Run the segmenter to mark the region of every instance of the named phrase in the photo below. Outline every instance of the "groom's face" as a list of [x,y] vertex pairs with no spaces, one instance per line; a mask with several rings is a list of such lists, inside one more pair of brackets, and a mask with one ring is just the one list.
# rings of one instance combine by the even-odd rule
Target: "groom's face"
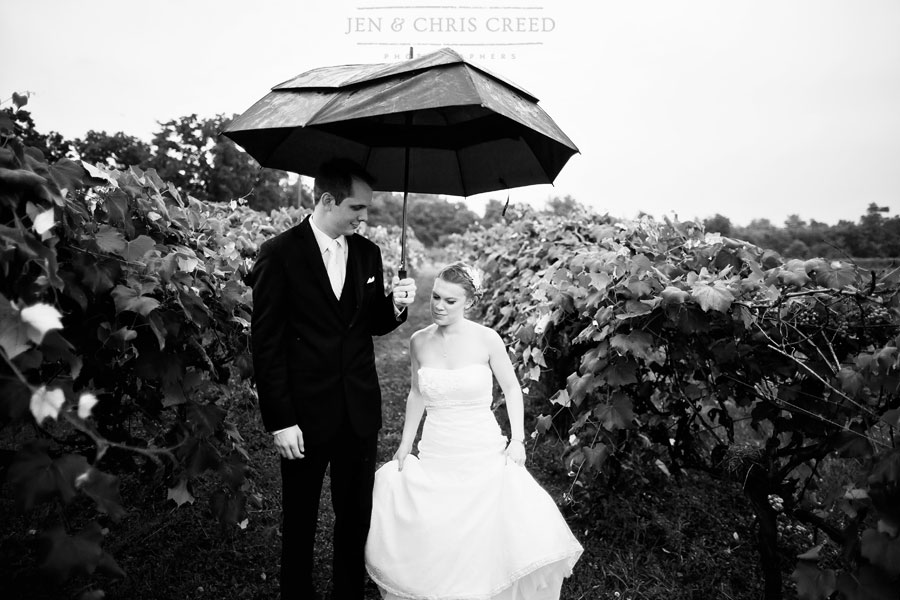
[[323,231],[333,237],[341,235],[352,235],[357,229],[361,223],[367,220],[367,211],[372,202],[373,194],[371,187],[364,182],[354,178],[352,182],[351,195],[345,198],[340,204],[336,203],[334,197],[329,194],[323,198],[325,211],[323,221],[321,225]]

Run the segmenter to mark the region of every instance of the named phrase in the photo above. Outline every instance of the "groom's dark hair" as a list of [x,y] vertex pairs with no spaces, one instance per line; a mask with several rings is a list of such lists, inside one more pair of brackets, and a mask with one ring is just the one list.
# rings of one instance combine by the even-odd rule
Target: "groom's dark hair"
[[357,163],[348,159],[339,158],[329,160],[322,164],[314,183],[314,193],[315,203],[319,202],[323,193],[330,193],[335,199],[336,204],[339,204],[352,193],[352,183],[353,179],[361,180],[371,187],[376,179]]

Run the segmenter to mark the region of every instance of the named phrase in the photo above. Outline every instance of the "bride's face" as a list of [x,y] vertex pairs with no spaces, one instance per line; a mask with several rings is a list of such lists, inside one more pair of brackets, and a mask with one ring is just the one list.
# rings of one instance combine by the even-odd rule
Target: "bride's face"
[[434,322],[439,326],[451,324],[463,318],[465,310],[472,303],[466,295],[465,289],[460,285],[437,278],[434,283],[431,299],[431,311]]

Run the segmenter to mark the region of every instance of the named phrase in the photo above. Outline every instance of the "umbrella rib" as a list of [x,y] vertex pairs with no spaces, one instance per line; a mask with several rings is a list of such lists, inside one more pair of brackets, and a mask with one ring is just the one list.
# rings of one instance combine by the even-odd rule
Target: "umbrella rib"
[[462,189],[464,197],[469,198],[468,189],[463,174],[462,162],[460,158],[460,154],[458,150],[454,152],[459,179]]
[[[523,145],[526,147],[536,163],[541,170],[551,186],[553,186],[553,177],[551,177],[549,173],[540,159],[535,153],[531,145],[526,143]],[[539,132],[534,132],[536,134],[546,138],[547,136]],[[553,142],[552,138],[548,138]],[[521,136],[518,137],[521,139]]]
[[334,91],[331,98],[327,101],[312,115],[308,118],[306,122],[306,126],[314,124],[316,120],[316,118],[332,106],[338,102],[338,98],[343,90],[339,89]]
[[263,160],[256,160],[262,167],[264,162],[269,163],[272,156],[276,154],[278,150],[283,146],[290,137],[292,133],[292,129],[288,127],[286,128],[275,128],[280,130],[282,129],[284,130],[284,134],[280,136],[278,143],[273,145],[271,151],[267,153]]

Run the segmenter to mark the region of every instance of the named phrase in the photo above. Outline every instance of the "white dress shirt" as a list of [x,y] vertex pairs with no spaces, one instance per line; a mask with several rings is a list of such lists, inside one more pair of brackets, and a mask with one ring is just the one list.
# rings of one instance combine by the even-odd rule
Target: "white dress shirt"
[[[346,277],[346,270],[348,258],[347,245],[347,241],[344,235],[340,235],[336,238],[332,238],[318,227],[311,216],[310,223],[315,238],[320,250],[324,264],[336,296],[340,298],[341,290]],[[341,246],[337,251],[341,254],[340,259],[335,262],[330,261],[335,251],[335,243]]]

